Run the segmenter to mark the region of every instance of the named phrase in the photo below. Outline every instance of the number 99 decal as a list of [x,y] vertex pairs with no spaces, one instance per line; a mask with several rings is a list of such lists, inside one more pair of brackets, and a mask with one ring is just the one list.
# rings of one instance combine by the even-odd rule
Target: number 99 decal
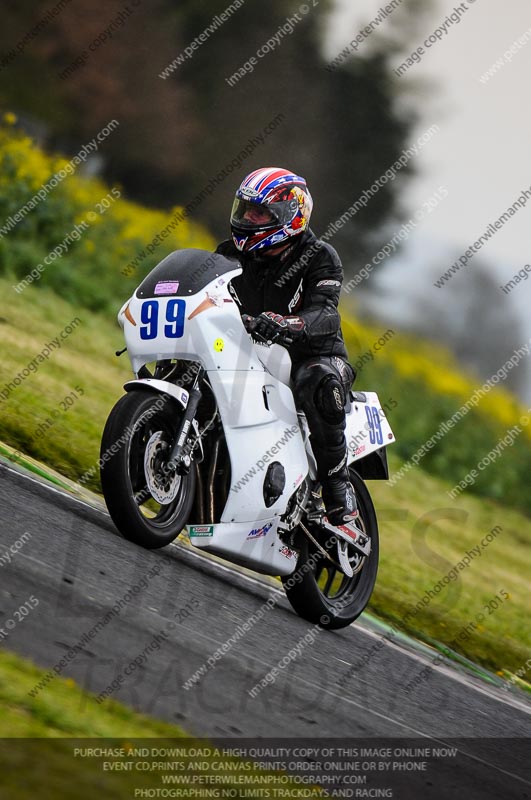
[[[163,327],[163,335],[167,338],[179,338],[183,335],[185,316],[185,300],[181,299],[172,299],[167,301],[165,317],[165,323]],[[159,312],[159,300],[147,300],[142,304],[141,311],[141,316],[140,337],[144,340],[149,340],[154,339],[158,336]]]
[[369,439],[371,444],[376,444],[383,445],[383,433],[382,431],[380,417],[378,408],[373,406],[366,406],[365,408],[369,430]]

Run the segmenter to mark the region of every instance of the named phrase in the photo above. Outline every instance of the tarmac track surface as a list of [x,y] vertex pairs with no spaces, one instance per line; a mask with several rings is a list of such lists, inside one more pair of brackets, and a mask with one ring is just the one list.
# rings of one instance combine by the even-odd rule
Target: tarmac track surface
[[[42,482],[0,464],[1,555],[26,532],[32,536],[1,570],[0,626],[33,595],[40,603],[8,633],[1,645],[31,659],[46,670],[54,666],[121,600],[130,599],[60,670],[61,677],[72,677],[88,692],[100,694],[121,674],[123,679],[111,696],[135,709],[178,724],[193,735],[217,738],[289,737],[359,739],[389,738],[447,744],[459,737],[468,737],[459,768],[449,765],[441,780],[452,782],[456,793],[446,790],[440,797],[493,798],[531,798],[531,780],[528,763],[522,762],[522,746],[529,746],[530,708],[525,698],[517,698],[445,666],[434,668],[427,679],[408,695],[402,688],[430,662],[409,647],[385,641],[359,670],[352,668],[381,638],[359,623],[337,632],[320,632],[274,681],[253,698],[248,693],[313,627],[295,615],[284,597],[189,690],[182,686],[270,596],[278,597],[272,584],[233,569],[180,544],[156,551],[145,551],[119,537],[108,515]],[[144,652],[141,665],[130,666]],[[159,648],[152,644],[159,635]]]

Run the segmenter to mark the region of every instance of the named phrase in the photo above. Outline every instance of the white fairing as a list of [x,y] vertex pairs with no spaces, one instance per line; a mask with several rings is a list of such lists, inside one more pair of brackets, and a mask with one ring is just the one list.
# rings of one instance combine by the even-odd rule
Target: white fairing
[[252,523],[222,523],[211,525],[187,525],[192,544],[233,562],[262,573],[273,575],[288,575],[295,569],[298,553],[286,546],[280,539],[277,532],[278,518]]
[[[238,310],[227,289],[228,280],[242,271],[238,268],[215,279],[195,295],[145,298],[134,296],[120,311],[119,315],[133,369],[136,374],[143,364],[162,359],[183,358],[203,363],[217,400],[231,462],[231,489],[219,523],[215,525],[213,536],[190,537],[193,543],[270,574],[291,574],[297,561],[276,533],[279,517],[285,512],[288,500],[307,475],[308,462],[291,390],[277,378],[266,371],[257,353],[258,348],[245,330]],[[264,479],[271,462],[280,462],[285,470],[285,490],[272,506],[266,507],[263,492]],[[289,379],[289,368],[285,363],[286,350],[276,356],[278,363],[285,362],[280,372]],[[248,536],[255,530],[262,531],[261,535]]]
[[373,392],[364,392],[367,401],[354,400],[346,418],[346,428],[345,433],[348,451],[347,460],[349,464],[366,456],[394,442],[395,438],[378,398],[377,394]]
[[[133,370],[136,374],[144,364],[164,359],[182,358],[202,363],[217,400],[231,462],[231,488],[219,523],[201,526],[190,523],[187,527],[193,544],[230,560],[271,575],[289,575],[295,568],[297,557],[280,539],[277,532],[279,518],[286,510],[288,500],[307,475],[309,461],[289,384],[291,361],[286,350],[276,345],[269,348],[254,344],[244,327],[238,310],[228,290],[228,282],[242,271],[238,267],[221,275],[217,275],[196,294],[142,297],[136,293],[120,310],[118,320],[122,326]],[[349,462],[395,440],[386,419],[382,417],[377,395],[370,392],[367,403],[354,403],[347,419],[347,440],[349,444]],[[285,472],[285,488],[283,494],[268,508],[265,504],[263,490],[267,470],[272,462],[281,462]],[[162,392],[169,388],[150,379],[136,382]],[[186,400],[181,387],[175,387],[173,394],[184,407]],[[135,383],[131,382],[126,389],[135,390]],[[356,436],[356,446],[351,448],[350,442]],[[380,420],[380,427],[376,424],[375,412]]]
[[276,344],[271,345],[270,347],[255,343],[255,350],[256,354],[266,370],[284,384],[290,385],[291,359],[286,348]]

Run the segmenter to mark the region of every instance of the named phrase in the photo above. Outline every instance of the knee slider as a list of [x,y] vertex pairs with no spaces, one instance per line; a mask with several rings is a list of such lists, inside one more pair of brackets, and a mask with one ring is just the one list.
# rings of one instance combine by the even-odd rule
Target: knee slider
[[314,401],[316,409],[325,421],[334,424],[341,423],[344,419],[345,393],[344,388],[338,379],[332,375],[328,375],[321,380],[315,390]]

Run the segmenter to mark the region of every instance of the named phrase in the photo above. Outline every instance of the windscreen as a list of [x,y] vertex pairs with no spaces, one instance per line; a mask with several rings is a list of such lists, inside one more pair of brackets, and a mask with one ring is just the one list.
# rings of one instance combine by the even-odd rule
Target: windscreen
[[183,249],[171,253],[158,264],[145,278],[136,291],[136,296],[140,298],[153,297],[160,295],[191,295],[197,293],[215,278],[239,267],[239,262],[228,259],[218,254],[198,249]]

